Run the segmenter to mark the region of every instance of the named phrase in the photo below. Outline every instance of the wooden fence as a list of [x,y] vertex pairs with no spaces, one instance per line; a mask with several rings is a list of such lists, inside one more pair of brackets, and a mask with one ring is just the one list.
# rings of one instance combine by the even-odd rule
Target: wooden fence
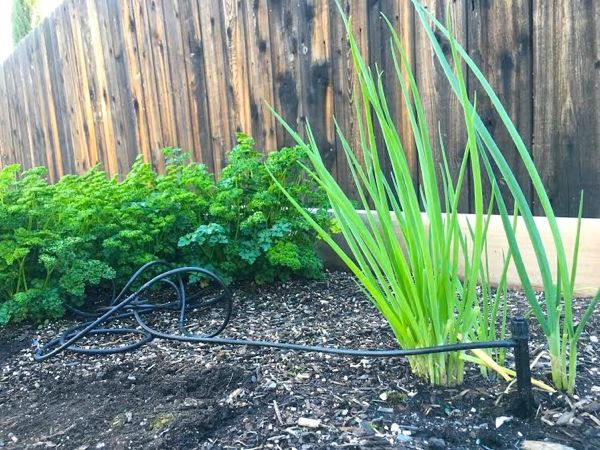
[[[351,193],[350,176],[331,120],[334,115],[352,143],[358,139],[352,96],[354,83],[345,33],[334,0],[68,0],[24,40],[0,68],[0,166],[19,161],[24,167],[46,165],[53,181],[67,173],[80,173],[101,161],[110,174],[125,174],[139,152],[160,168],[163,163],[159,148],[172,145],[192,150],[196,159],[218,173],[239,129],[251,133],[266,152],[292,142],[265,106],[270,103],[293,126],[301,129],[308,118],[327,163],[341,184]],[[580,189],[585,189],[585,217],[600,217],[600,113],[600,2],[583,1],[424,0],[425,4],[443,20],[449,6],[455,33],[486,74],[514,120],[541,173],[558,215],[576,215]],[[432,130],[439,124],[452,170],[457,171],[465,145],[462,116],[408,0],[340,1],[352,18],[356,35],[366,59],[382,71],[391,109],[401,131],[416,181],[419,174],[407,119],[394,76],[387,31],[379,12],[389,17],[405,42],[423,97]],[[539,210],[509,137],[471,76],[468,89],[478,92],[478,109],[523,183],[533,207]],[[468,195],[462,198],[462,210],[470,210]]]

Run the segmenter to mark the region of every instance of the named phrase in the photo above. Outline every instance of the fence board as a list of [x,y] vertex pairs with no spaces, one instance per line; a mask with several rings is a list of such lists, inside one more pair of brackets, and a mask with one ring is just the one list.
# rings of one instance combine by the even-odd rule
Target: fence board
[[[246,0],[242,2],[243,8],[242,13],[246,23],[246,41],[248,76],[250,91],[250,113],[251,129],[245,130],[252,133],[259,148],[263,149],[267,152],[277,150],[275,127],[275,119],[266,105],[273,105],[272,66],[271,44],[269,24],[268,4],[266,0]],[[234,69],[230,67],[230,74]]]
[[188,90],[191,101],[192,126],[190,130],[194,137],[195,146],[193,150],[195,158],[207,166],[212,171],[214,167],[214,159],[212,151],[212,141],[210,135],[210,128],[204,66],[204,50],[202,42],[202,35],[199,17],[198,4],[195,0],[190,2],[183,2],[182,14],[181,16],[183,29],[187,36],[184,40],[185,51],[187,56],[185,67],[188,79]]
[[58,21],[64,25],[57,29],[57,42],[60,58],[64,63],[61,70],[64,81],[65,93],[64,113],[66,117],[64,120],[68,123],[72,144],[75,170],[79,173],[86,171],[90,168],[90,158],[89,160],[87,141],[84,132],[84,121],[82,116],[83,108],[81,107],[82,99],[84,94],[81,90],[81,77],[77,70],[77,62],[74,53],[74,40],[71,31],[71,27],[72,23],[69,19],[68,4],[65,3],[58,8],[55,13]]
[[[355,103],[357,99],[353,93],[358,89],[358,82],[353,69],[352,57],[349,47],[345,26],[337,11],[337,6],[335,0],[330,0],[330,10],[333,14],[330,20],[330,31],[332,70],[333,104],[333,114],[343,135],[358,158],[362,159],[359,144],[358,122],[361,118],[356,115]],[[341,140],[336,129],[334,143],[335,155],[332,162],[331,170],[341,187],[353,198],[358,198],[357,192],[348,167],[346,154],[342,147]],[[366,5],[362,2],[354,2],[348,0],[339,3],[347,17],[352,17],[353,30],[364,53],[365,58],[368,58],[368,48],[366,34]]]
[[214,171],[218,174],[223,166],[226,153],[233,142],[233,135],[230,105],[230,96],[228,95],[227,84],[228,69],[224,55],[224,39],[223,20],[220,2],[210,1],[199,5],[200,20],[204,53],[204,63],[207,89],[206,90],[209,116],[211,143],[213,158]]
[[[416,77],[425,111],[429,134],[430,143],[434,150],[436,166],[443,165],[443,160],[439,140],[443,142],[451,175],[455,181],[458,176],[466,145],[466,133],[463,114],[458,100],[451,88],[441,67],[438,63],[428,38],[417,16],[415,35],[415,55]],[[421,2],[444,24],[447,20],[447,13],[451,14],[452,26],[455,35],[460,44],[466,47],[467,35],[467,19],[466,10],[468,2],[453,2],[449,4],[442,0],[428,0]],[[469,212],[470,194],[469,183],[471,178],[466,176],[463,185],[463,189],[459,202],[459,211],[464,212]],[[451,58],[450,44],[439,33],[435,34],[447,58]],[[462,69],[464,74],[466,68],[463,62]],[[443,186],[439,177],[439,187]]]
[[27,132],[28,127],[24,127],[20,124],[26,119],[22,110],[23,106],[23,101],[19,99],[21,93],[19,84],[15,79],[20,71],[19,66],[19,55],[13,53],[9,61],[12,63],[5,67],[5,73],[7,92],[11,92],[7,96],[11,127],[10,131],[12,143],[14,147],[15,160],[19,162],[23,168],[28,168],[32,167],[29,155],[29,148],[22,134]]
[[188,149],[192,148],[193,144],[193,140],[189,130],[191,126],[190,119],[190,102],[187,92],[187,78],[185,70],[182,70],[182,66],[185,59],[181,26],[179,21],[180,7],[178,2],[169,1],[161,3],[164,17],[165,39],[165,47],[168,57],[169,79],[169,88],[168,96],[172,101],[175,135],[177,139],[175,142],[177,146]]
[[125,57],[127,62],[127,72],[129,80],[131,92],[130,92],[133,108],[135,114],[134,118],[136,126],[138,139],[137,145],[140,153],[144,156],[144,160],[148,162],[153,162],[152,147],[150,143],[150,138],[148,110],[146,107],[146,101],[145,88],[142,77],[143,72],[141,63],[140,50],[138,42],[138,26],[144,26],[136,20],[136,5],[132,1],[120,2],[120,12],[122,19],[120,32],[123,37]]
[[6,82],[4,67],[0,67],[0,166],[6,166],[15,162],[15,155],[11,150],[13,147],[10,131],[12,127],[10,120]]
[[[600,101],[600,2],[534,2],[533,18],[534,38],[534,130],[533,153],[552,203],[559,214],[573,216],[577,214],[580,191],[584,190],[584,217],[600,217],[600,202],[598,198],[600,193],[600,159],[597,152],[600,147],[600,116],[598,112]],[[542,212],[539,203],[535,202],[536,212]]]
[[47,139],[45,123],[41,116],[41,107],[40,109],[41,94],[40,79],[43,66],[40,64],[38,59],[39,55],[37,42],[40,35],[40,29],[36,29],[33,33],[32,37],[27,44],[27,56],[26,60],[29,68],[28,80],[29,86],[28,94],[29,110],[29,120],[33,120],[34,123],[30,126],[32,134],[32,142],[33,146],[31,149],[32,157],[36,165],[42,165],[49,168],[48,159],[52,157],[50,152],[51,146]]
[[[300,71],[298,53],[298,30],[297,25],[299,21],[296,17],[299,13],[299,5],[298,1],[292,2],[275,1],[270,4],[269,17],[273,73],[274,106],[285,122],[295,129],[301,130],[300,113]],[[277,141],[280,147],[294,145],[294,141],[284,129],[279,124],[276,128]]]
[[[518,125],[518,130],[528,149],[531,149],[532,133],[532,51],[530,25],[531,10],[529,0],[520,0],[512,2],[475,2],[469,14],[468,44],[469,52],[488,79],[512,120]],[[530,198],[532,188],[526,170],[518,153],[498,115],[494,110],[488,97],[473,76],[468,77],[469,91],[476,93],[477,109],[479,114],[512,168],[525,194]],[[505,183],[500,179],[499,185],[510,211],[513,204],[512,197]],[[491,185],[487,181],[484,185],[486,202],[490,199]],[[498,17],[505,18],[499,22]]]
[[227,62],[229,69],[229,88],[232,100],[231,104],[234,130],[247,133],[252,133],[252,119],[250,110],[250,86],[248,78],[248,59],[246,55],[247,41],[246,22],[251,19],[246,18],[245,6],[238,0],[222,0],[225,31],[226,47],[225,47]]
[[[300,131],[309,120],[325,162],[347,193],[357,196],[332,119],[334,115],[355,153],[361,161],[359,123],[353,93],[357,86],[345,31],[334,0],[67,0],[28,37],[0,67],[0,167],[16,161],[26,168],[41,164],[48,166],[50,180],[57,181],[63,174],[81,172],[100,161],[110,175],[124,175],[139,152],[160,170],[165,169],[160,147],[181,146],[218,175],[238,130],[252,133],[261,149],[269,151],[294,142],[264,106],[271,103],[289,124]],[[575,215],[580,188],[586,190],[585,217],[600,215],[600,160],[595,153],[600,144],[600,115],[595,109],[600,100],[600,5],[593,2],[511,2],[424,0],[425,5],[443,21],[449,6],[455,33],[487,75],[534,157],[558,215]],[[379,13],[389,18],[403,41],[421,91],[438,165],[441,161],[437,132],[439,122],[452,174],[456,175],[465,149],[464,119],[410,4],[407,0],[372,0],[368,2],[340,1],[341,7],[352,19],[353,31],[366,62],[382,71],[384,90],[416,183],[419,179],[414,141],[396,77],[387,28]],[[478,93],[478,108],[532,202],[531,188],[513,145],[474,79],[468,77],[469,91]],[[469,211],[471,202],[469,190],[461,198],[460,210]],[[383,157],[383,170],[390,171],[390,162]],[[448,43],[439,41],[447,52]]]
[[95,109],[94,125],[97,133],[100,137],[99,144],[101,158],[105,168],[112,176],[118,173],[118,167],[115,146],[115,132],[112,117],[113,113],[108,95],[109,91],[107,76],[107,65],[104,60],[103,47],[96,44],[103,41],[101,35],[99,18],[95,0],[87,0],[85,4],[86,17],[82,22],[82,28],[85,37],[84,45],[87,55],[91,99]]
[[[397,126],[400,139],[408,165],[415,180],[418,179],[416,150],[409,117],[404,106],[404,102],[392,55],[393,48],[390,42],[390,33],[384,16],[389,20],[401,39],[403,47],[407,49],[408,57],[412,60],[413,56],[411,50],[414,46],[414,18],[410,4],[401,0],[388,1],[380,0],[369,3],[369,35],[370,61],[371,67],[377,67],[381,75],[389,111]],[[383,170],[389,174],[392,170],[387,151],[385,155],[381,162]],[[382,134],[378,131],[377,136],[378,147],[383,151],[385,147]],[[414,71],[414,65],[410,68]]]

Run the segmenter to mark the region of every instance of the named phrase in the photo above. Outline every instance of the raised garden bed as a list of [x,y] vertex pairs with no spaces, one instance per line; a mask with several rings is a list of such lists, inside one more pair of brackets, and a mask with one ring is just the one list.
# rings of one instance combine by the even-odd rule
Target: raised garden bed
[[[454,388],[433,388],[412,376],[404,358],[356,359],[264,349],[186,344],[156,340],[136,352],[102,357],[63,354],[40,365],[33,363],[31,341],[36,336],[45,342],[60,329],[70,327],[74,321],[63,321],[38,330],[27,325],[3,329],[0,333],[0,446],[7,448],[292,448],[520,448],[524,440],[547,440],[580,449],[600,448],[600,347],[600,319],[593,317],[581,340],[576,396],[535,391],[540,407],[535,419],[526,422],[511,416],[509,395],[505,395],[506,383],[500,380],[485,380],[475,366],[468,367],[464,385]],[[234,287],[234,319],[222,336],[348,347],[395,347],[395,343],[386,323],[359,291],[350,275],[333,271],[324,282],[293,282],[258,289],[250,285]],[[509,298],[509,316],[527,311],[527,303],[516,291]],[[532,359],[546,348],[534,321],[532,325]],[[549,362],[543,355],[533,369],[534,376],[548,382]],[[579,300],[576,310],[581,311],[587,302]]]

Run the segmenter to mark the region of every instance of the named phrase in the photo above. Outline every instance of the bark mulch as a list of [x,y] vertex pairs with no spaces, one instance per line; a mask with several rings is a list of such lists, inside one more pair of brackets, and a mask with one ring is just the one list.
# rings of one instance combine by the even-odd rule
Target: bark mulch
[[[503,449],[522,448],[524,441],[548,441],[578,449],[600,449],[600,315],[598,311],[581,339],[577,393],[573,396],[534,391],[539,407],[536,417],[526,422],[513,416],[510,409],[512,394],[506,394],[507,384],[503,380],[483,378],[479,369],[468,364],[464,384],[454,388],[434,388],[411,375],[405,358],[365,359],[242,347],[198,345],[157,340],[140,349],[126,354],[95,356],[63,354],[39,365],[32,360],[32,338],[45,342],[57,332],[76,323],[75,318],[37,328],[27,325],[0,329],[0,448],[13,449],[63,448],[68,449],[169,449],[292,448],[305,450],[327,448]],[[362,295],[349,274],[328,272],[325,282],[293,282],[264,287],[240,286],[235,289],[234,319],[222,336],[356,348],[395,348],[394,337],[373,306]],[[533,369],[534,376],[549,383],[549,361],[544,353]],[[510,294],[510,315],[527,312],[527,306],[518,292]],[[532,359],[546,350],[538,329],[532,324]],[[578,309],[584,308],[585,300],[578,301]]]

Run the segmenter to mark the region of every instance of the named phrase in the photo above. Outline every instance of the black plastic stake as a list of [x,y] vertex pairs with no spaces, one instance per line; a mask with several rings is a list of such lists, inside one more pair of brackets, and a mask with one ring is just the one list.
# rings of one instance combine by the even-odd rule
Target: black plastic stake
[[515,343],[514,351],[516,371],[516,376],[518,392],[518,397],[514,406],[515,415],[522,418],[532,417],[535,413],[536,409],[536,404],[533,395],[531,380],[529,349],[529,333],[527,320],[521,317],[516,317],[511,322],[511,330],[512,338]]

